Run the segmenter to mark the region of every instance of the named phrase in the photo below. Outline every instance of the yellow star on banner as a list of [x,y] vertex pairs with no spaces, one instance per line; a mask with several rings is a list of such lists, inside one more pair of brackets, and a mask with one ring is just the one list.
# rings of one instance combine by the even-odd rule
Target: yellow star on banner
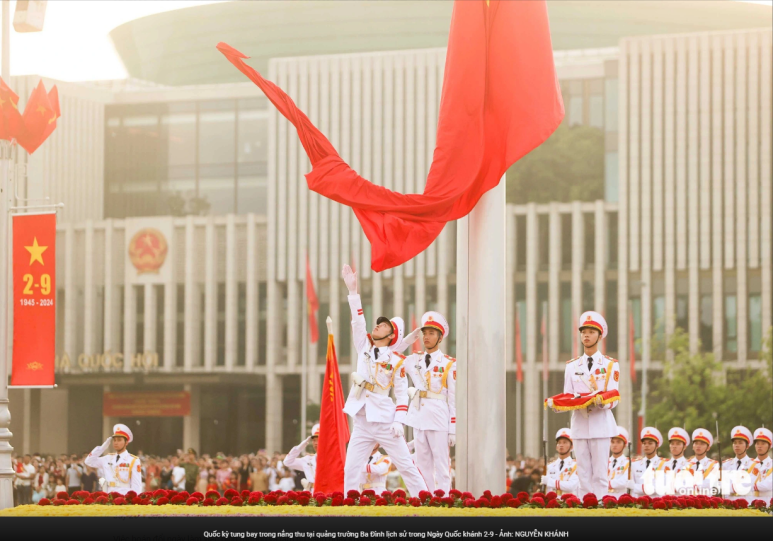
[[45,246],[39,246],[35,236],[32,246],[25,246],[25,249],[27,249],[31,255],[30,260],[30,265],[32,265],[35,261],[39,261],[41,265],[45,265],[42,258],[42,253],[49,247]]

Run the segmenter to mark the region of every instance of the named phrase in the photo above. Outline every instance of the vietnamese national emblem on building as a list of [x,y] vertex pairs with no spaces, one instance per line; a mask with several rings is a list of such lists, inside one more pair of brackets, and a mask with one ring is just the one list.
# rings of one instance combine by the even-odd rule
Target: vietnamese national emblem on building
[[153,228],[145,228],[138,231],[132,238],[129,244],[128,250],[128,254],[132,263],[137,270],[138,275],[149,273],[158,274],[160,269],[164,263],[168,252],[168,246],[167,241],[163,234],[157,229]]

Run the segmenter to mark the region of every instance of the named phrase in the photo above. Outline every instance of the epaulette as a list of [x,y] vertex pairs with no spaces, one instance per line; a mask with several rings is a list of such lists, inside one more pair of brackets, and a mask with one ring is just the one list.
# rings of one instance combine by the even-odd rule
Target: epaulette
[[604,359],[605,358],[612,361],[619,363],[619,361],[618,360],[606,355],[604,355]]
[[129,454],[130,456],[136,459],[140,458],[139,457],[130,453]]
[[559,459],[556,459],[548,463],[548,466],[553,464],[554,463],[559,461]]
[[369,333],[366,335],[368,340],[372,347],[373,344],[374,346],[374,342],[370,333]]
[[454,362],[456,362],[456,359],[446,354],[444,354],[444,357]]
[[570,360],[565,363],[567,364],[571,363],[573,362],[581,358],[582,357],[577,357],[575,358]]
[[400,353],[396,352],[391,352],[395,355],[401,359],[405,360],[406,356]]

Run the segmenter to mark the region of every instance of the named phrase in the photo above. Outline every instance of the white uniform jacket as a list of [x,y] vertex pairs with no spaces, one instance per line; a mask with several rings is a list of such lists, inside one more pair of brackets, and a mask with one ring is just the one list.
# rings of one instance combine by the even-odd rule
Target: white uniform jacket
[[695,494],[700,494],[711,495],[708,489],[719,488],[719,463],[715,460],[711,459],[707,456],[698,462],[693,456],[689,461],[690,469],[693,475],[699,471],[699,476],[695,477],[700,480],[693,485],[696,490]]
[[[655,489],[657,484],[655,476],[660,471],[665,476],[667,470],[667,460],[658,456],[651,459],[644,457],[640,457],[632,462],[632,481],[636,484],[631,493],[632,496],[639,497],[646,495],[656,497]],[[645,474],[649,471],[653,472],[651,478]],[[645,489],[645,485],[652,491],[648,494]]]
[[570,493],[576,493],[579,487],[579,478],[577,474],[577,465],[575,460],[570,456],[565,459],[557,459],[547,465],[547,476],[548,480],[547,487],[547,491],[554,490],[559,495]]
[[608,468],[609,492],[611,494],[621,494],[626,493],[626,486],[628,481],[629,459],[625,456],[621,455],[620,457],[609,457]]
[[391,461],[389,457],[377,451],[369,459],[363,469],[361,479],[361,490],[365,490],[370,489],[375,490],[377,495],[381,495],[379,489],[386,490],[386,481],[391,465]]
[[[723,473],[723,480],[727,475],[730,480],[730,493],[723,494],[724,497],[732,500],[743,499],[748,499],[751,494],[751,490],[744,494],[736,493],[736,490],[743,490],[739,478],[736,484],[735,472],[744,471],[748,473],[752,484],[753,484],[756,476],[753,472],[757,468],[759,463],[757,460],[746,455],[744,458],[740,459],[740,467],[738,463],[739,460],[735,456],[729,459],[724,460],[722,465]],[[723,492],[728,485],[723,482]],[[748,483],[745,486],[746,490],[750,488]]]
[[672,458],[666,459],[667,464],[666,464],[668,471],[673,471],[675,475],[684,470],[690,469],[689,462],[687,458],[683,454],[681,457],[676,459]]
[[[376,348],[372,343],[366,331],[366,323],[359,295],[349,295],[348,299],[352,315],[353,340],[358,355],[357,373],[364,378],[366,387],[361,389],[357,397],[358,387],[353,385],[346,402],[343,411],[353,418],[364,406],[367,422],[389,423],[396,422],[404,423],[408,408],[407,379],[404,364],[404,356],[394,353],[387,347]],[[393,389],[396,400],[396,405],[389,396],[390,389]],[[377,361],[375,350],[379,350]]]
[[773,496],[773,461],[770,456],[761,462],[758,461],[756,480],[754,482],[753,490],[752,494],[754,499],[763,499],[768,503]]
[[438,350],[430,354],[430,365],[426,364],[426,353],[409,355],[405,360],[404,366],[417,392],[410,404],[405,423],[415,429],[447,432],[455,435],[456,424],[455,409],[456,360]]
[[117,492],[125,495],[128,491],[133,491],[137,494],[144,492],[143,488],[140,459],[124,450],[121,454],[112,453],[102,456],[102,448],[98,445],[88,456],[84,461],[87,466],[97,469],[100,477],[104,479],[102,490],[106,492]]
[[303,441],[302,443],[292,448],[282,461],[285,466],[295,470],[304,472],[304,476],[310,483],[314,483],[315,478],[317,454],[300,457],[300,453],[308,446]]
[[[604,356],[598,351],[592,355],[593,363],[589,372],[587,362],[587,356],[584,355],[567,363],[565,371],[564,388],[564,393],[589,393],[606,390],[606,391],[617,390],[620,371],[617,360]],[[617,435],[617,425],[614,416],[610,410],[616,406],[617,400],[599,407],[595,406],[572,411],[571,431],[573,439],[610,438]]]

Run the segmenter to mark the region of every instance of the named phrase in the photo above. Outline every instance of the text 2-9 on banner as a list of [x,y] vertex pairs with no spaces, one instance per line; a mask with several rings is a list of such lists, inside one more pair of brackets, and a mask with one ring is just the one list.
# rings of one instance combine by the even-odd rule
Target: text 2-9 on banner
[[13,215],[13,277],[14,305],[12,386],[53,386],[55,382],[54,369],[55,360],[56,272],[55,244],[56,238],[56,213]]

